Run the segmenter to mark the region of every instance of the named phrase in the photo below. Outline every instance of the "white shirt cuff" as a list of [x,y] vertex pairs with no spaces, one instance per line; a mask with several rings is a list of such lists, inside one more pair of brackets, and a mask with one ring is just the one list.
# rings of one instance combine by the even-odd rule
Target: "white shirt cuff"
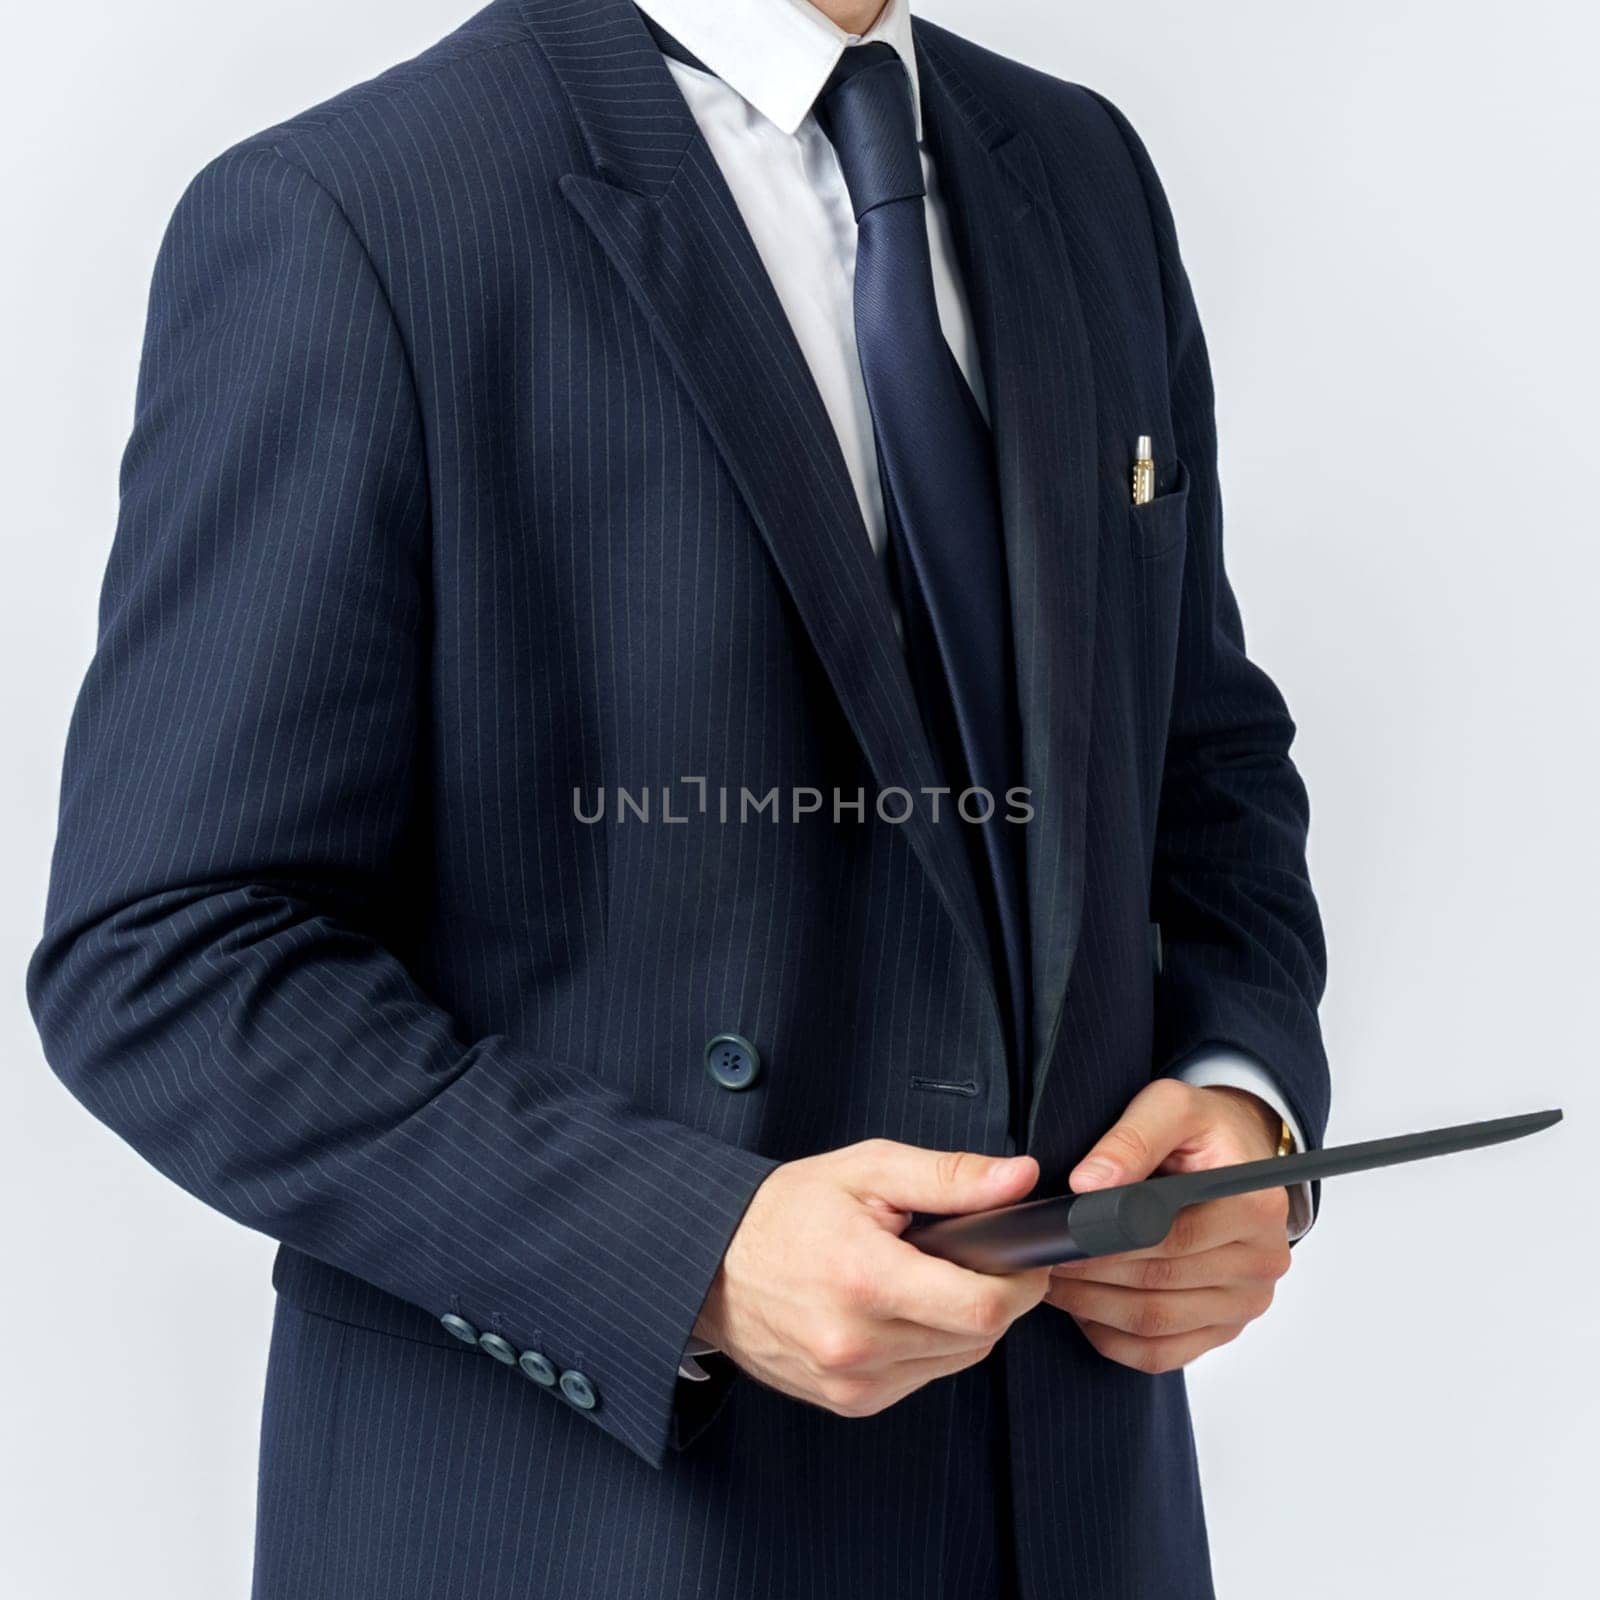
[[[1296,1151],[1306,1149],[1303,1133],[1272,1075],[1256,1058],[1233,1047],[1209,1046],[1196,1051],[1174,1070],[1174,1075],[1196,1087],[1230,1087],[1254,1094],[1282,1117],[1294,1139]],[[1293,1242],[1304,1236],[1312,1226],[1313,1212],[1309,1183],[1289,1186],[1288,1238]]]
[[699,1339],[691,1337],[687,1343],[678,1370],[679,1376],[692,1381],[707,1381],[710,1376],[695,1358],[702,1355],[717,1353],[717,1347]]

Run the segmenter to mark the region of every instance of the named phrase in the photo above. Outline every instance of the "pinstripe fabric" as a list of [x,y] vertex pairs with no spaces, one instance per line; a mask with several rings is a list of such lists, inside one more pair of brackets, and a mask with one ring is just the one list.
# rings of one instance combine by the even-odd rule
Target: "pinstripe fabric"
[[[1147,1379],[1098,1360],[1059,1313],[1027,1317],[988,1363],[866,1422],[837,1420],[730,1375],[680,1385],[676,1362],[729,1234],[772,1162],[879,1133],[933,1147],[1006,1148],[1006,1061],[976,901],[955,829],[873,819],[872,792],[935,782],[882,585],[825,412],[732,200],[660,57],[627,0],[499,0],[430,53],[221,155],[183,195],[160,257],[98,644],[70,731],[47,926],[28,983],[49,1060],[77,1096],[180,1185],[283,1243],[263,1432],[257,1592],[262,1597],[1209,1595],[1204,1532],[1182,1377]],[[1052,1185],[1149,1075],[1212,1039],[1269,1061],[1311,1138],[1325,1125],[1327,1085],[1315,1021],[1323,952],[1303,860],[1305,809],[1281,699],[1248,659],[1222,566],[1208,368],[1164,198],[1136,136],[1104,102],[918,23],[924,114],[972,300],[999,458],[1028,777],[1039,813],[1026,838],[1036,1049],[1028,1141]],[[867,791],[866,821],[720,822],[718,787]],[[600,1402],[587,1412],[446,1335],[447,1311],[591,1378]],[[755,1088],[730,1094],[702,1070],[704,1041],[728,1028],[756,1041],[766,1066]],[[1127,449],[1142,431],[1171,468],[1153,505],[1127,509]],[[616,786],[654,793],[654,821],[573,814]],[[1150,917],[1165,928],[1166,973],[1152,981]]]

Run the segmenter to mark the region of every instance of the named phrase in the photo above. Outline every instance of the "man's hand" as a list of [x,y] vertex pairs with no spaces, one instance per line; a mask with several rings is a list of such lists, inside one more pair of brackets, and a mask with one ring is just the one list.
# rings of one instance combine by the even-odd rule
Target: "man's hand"
[[[1147,1373],[1168,1372],[1233,1339],[1271,1306],[1276,1282],[1288,1269],[1287,1190],[1281,1189],[1213,1201],[1182,1210],[1165,1241],[1153,1248],[1053,1267],[1048,1302],[1070,1313],[1094,1348],[1109,1359]],[[1195,1088],[1176,1079],[1160,1079],[1147,1086],[1069,1176],[1072,1191],[1082,1192],[1140,1180],[1157,1171],[1193,1171],[1262,1158],[1275,1154],[1279,1119],[1261,1100],[1245,1091],[1222,1087]]]
[[879,1413],[929,1382],[980,1362],[1018,1316],[1040,1304],[1050,1281],[1046,1267],[1004,1277],[975,1273],[923,1253],[899,1237],[914,1212],[963,1213],[1016,1202],[1027,1195],[1039,1178],[1033,1157],[994,1158],[972,1153],[933,1151],[877,1138],[777,1167],[758,1188],[728,1248],[694,1330],[759,1381],[849,1418]]

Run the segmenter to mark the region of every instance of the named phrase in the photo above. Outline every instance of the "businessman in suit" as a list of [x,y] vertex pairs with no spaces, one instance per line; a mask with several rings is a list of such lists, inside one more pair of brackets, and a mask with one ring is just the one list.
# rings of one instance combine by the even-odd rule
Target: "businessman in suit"
[[[49,1061],[87,1106],[182,1186],[281,1243],[261,1454],[255,1593],[277,1596],[1209,1596],[1208,1551],[1181,1367],[1264,1311],[1313,1200],[1285,1192],[1200,1206],[1152,1253],[995,1278],[925,1257],[900,1236],[914,1213],[957,1212],[1318,1142],[1327,1116],[1321,931],[1303,860],[1307,811],[1282,698],[1248,657],[1224,567],[1208,360],[1166,199],[1138,136],[1107,101],[910,18],[902,0],[497,0],[428,53],[225,152],[184,193],[161,251],[96,649],[70,730],[47,925],[28,978]],[[1135,439],[1153,440],[1154,495],[1129,501]]]

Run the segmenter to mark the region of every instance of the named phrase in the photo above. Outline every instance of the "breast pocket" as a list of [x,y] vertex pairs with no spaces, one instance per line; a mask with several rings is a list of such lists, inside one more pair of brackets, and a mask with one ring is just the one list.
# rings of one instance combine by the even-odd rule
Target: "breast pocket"
[[1147,503],[1130,506],[1129,515],[1132,529],[1133,553],[1137,558],[1154,559],[1167,555],[1185,543],[1189,479],[1186,467],[1181,461],[1173,461],[1169,475],[1161,475],[1166,481],[1158,481],[1159,492]]

